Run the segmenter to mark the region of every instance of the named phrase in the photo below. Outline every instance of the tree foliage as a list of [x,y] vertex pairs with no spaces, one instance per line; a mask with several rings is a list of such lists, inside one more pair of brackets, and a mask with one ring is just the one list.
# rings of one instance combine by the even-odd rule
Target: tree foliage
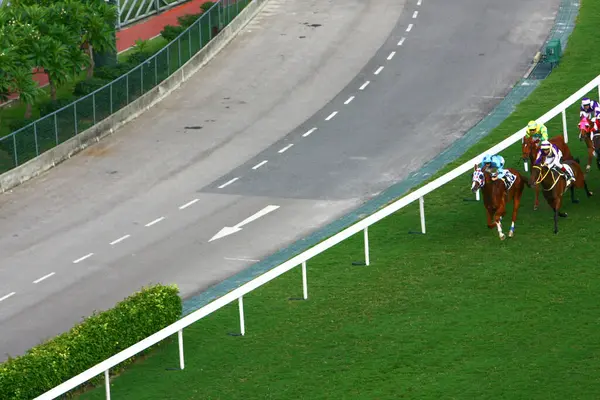
[[26,115],[31,114],[31,106],[39,93],[39,89],[32,76],[32,71],[37,69],[48,74],[51,98],[56,101],[56,90],[87,67],[89,77],[93,74],[93,49],[102,52],[116,49],[113,35],[117,12],[116,8],[102,0],[12,0],[10,7],[0,7],[0,100],[6,100],[11,93],[18,93],[21,101],[28,105]]

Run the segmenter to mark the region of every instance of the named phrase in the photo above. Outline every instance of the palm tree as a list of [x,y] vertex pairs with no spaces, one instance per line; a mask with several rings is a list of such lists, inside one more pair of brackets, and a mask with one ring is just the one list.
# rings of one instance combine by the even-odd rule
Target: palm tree
[[87,52],[89,56],[90,62],[87,72],[87,77],[92,78],[94,70],[94,51],[101,53],[112,51],[116,51],[116,46],[113,34],[117,15],[117,11],[116,7],[105,2],[91,2],[85,4],[86,13],[84,13],[83,24],[82,46]]

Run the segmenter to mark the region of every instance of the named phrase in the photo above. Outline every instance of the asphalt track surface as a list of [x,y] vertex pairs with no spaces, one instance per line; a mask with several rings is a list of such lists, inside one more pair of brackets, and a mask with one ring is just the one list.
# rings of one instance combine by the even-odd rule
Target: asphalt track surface
[[[256,18],[218,56],[177,91],[116,134],[0,198],[0,222],[4,234],[0,239],[0,352],[3,359],[23,353],[28,348],[67,329],[94,310],[104,310],[148,283],[177,283],[186,297],[221,281],[344,214],[422,166],[487,114],[522,76],[550,30],[559,0],[406,0],[348,0],[335,2],[319,0],[271,0]],[[249,218],[240,230],[210,242],[224,227],[236,227]]]

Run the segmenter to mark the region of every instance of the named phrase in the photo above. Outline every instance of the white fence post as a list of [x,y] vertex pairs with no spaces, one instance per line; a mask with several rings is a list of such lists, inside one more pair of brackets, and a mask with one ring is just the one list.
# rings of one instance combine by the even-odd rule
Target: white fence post
[[426,232],[425,218],[424,205],[424,199],[425,198],[421,197],[419,199],[420,214],[421,226],[421,230],[424,235]]
[[109,369],[105,370],[105,387],[106,399],[109,400],[110,400],[111,397],[110,392],[110,384]]
[[[528,172],[528,164],[526,160],[522,161],[524,162],[524,168],[525,172]],[[521,138],[521,142],[523,145],[524,141],[524,137]]]
[[562,116],[563,132],[565,143],[569,142],[568,141],[567,123],[566,114],[566,108],[562,110]]
[[243,301],[243,296],[240,296],[238,300],[239,306],[240,323],[240,327],[241,335],[244,336],[245,334],[244,312]]
[[367,226],[364,230],[364,244],[365,258],[365,262],[366,266],[369,266],[370,262],[369,245],[368,228]]
[[307,300],[308,296],[307,280],[306,261],[303,261],[302,264],[302,272],[303,292],[303,296],[304,300]]
[[179,354],[180,362],[180,369],[183,370],[184,368],[184,355],[183,340],[182,329],[178,331]]

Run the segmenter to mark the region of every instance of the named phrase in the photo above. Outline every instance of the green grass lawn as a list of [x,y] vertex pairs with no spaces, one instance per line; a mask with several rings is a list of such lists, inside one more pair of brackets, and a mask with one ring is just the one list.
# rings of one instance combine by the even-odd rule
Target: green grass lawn
[[[470,202],[470,175],[465,175],[426,197],[427,235],[407,235],[407,231],[419,229],[418,204],[413,204],[370,228],[372,266],[352,266],[352,262],[362,259],[362,235],[358,235],[308,262],[309,301],[291,301],[287,298],[301,296],[302,287],[299,267],[245,297],[246,337],[231,337],[226,333],[239,331],[237,304],[231,305],[184,330],[186,370],[178,370],[177,341],[168,341],[149,357],[112,380],[113,399],[330,399],[353,398],[376,399],[594,399],[600,391],[600,279],[595,260],[596,235],[600,221],[600,173],[594,164],[588,180],[596,196],[588,199],[579,191],[580,204],[565,203],[568,219],[561,219],[558,236],[552,233],[552,214],[545,202],[536,213],[532,209],[534,192],[527,188],[514,238],[501,243],[495,230],[487,230],[483,203]],[[528,120],[540,116],[600,73],[600,54],[589,50],[589,39],[600,24],[600,0],[583,0],[579,20],[560,67],[495,131],[444,172],[479,153],[526,125]],[[570,145],[573,154],[585,159],[584,144],[576,140],[577,105],[569,109]],[[523,168],[518,144],[503,153],[510,167]],[[85,399],[104,399],[103,386],[81,396]],[[552,136],[561,132],[559,118],[548,124]]]

